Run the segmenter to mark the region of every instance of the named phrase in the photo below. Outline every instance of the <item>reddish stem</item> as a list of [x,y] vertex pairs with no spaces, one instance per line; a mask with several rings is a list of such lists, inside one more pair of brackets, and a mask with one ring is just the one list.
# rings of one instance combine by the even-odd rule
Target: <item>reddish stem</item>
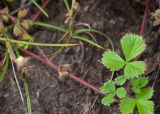
[[[36,21],[41,14],[41,11],[38,11],[32,18],[33,21]],[[46,0],[42,7],[42,9],[45,9],[50,2],[52,0]]]
[[149,6],[150,0],[147,0],[147,1],[144,13],[142,22],[140,32],[139,34],[142,36],[144,35],[144,28],[147,17],[148,14],[147,13]]
[[[38,60],[39,60],[44,63],[51,67],[52,69],[57,71],[58,69],[58,67],[51,62],[49,62],[43,58],[27,50],[23,49],[19,47],[16,47],[19,49],[29,55]],[[97,92],[104,95],[108,95],[103,93],[98,89],[98,88],[87,82],[79,78],[73,74],[69,74],[69,77],[78,82],[79,82],[84,85]]]
[[78,82],[79,82],[84,85],[90,88],[95,91],[104,95],[108,95],[103,93],[99,90],[100,89],[96,87],[83,80],[79,78],[73,74],[69,74],[69,77]]

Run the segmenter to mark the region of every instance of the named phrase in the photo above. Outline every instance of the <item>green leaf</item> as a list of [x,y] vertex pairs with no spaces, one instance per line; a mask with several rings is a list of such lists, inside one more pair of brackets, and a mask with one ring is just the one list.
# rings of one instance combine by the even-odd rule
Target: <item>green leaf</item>
[[104,93],[114,93],[115,91],[115,85],[113,81],[110,80],[105,83],[104,84],[101,88],[100,86],[100,90]]
[[153,95],[153,88],[147,87],[149,88],[145,88],[141,90],[140,94],[137,94],[136,97],[137,104],[137,108],[139,112],[139,114],[154,114],[154,103],[152,101],[148,100],[149,98],[150,100]]
[[112,70],[112,71],[116,71],[120,69],[125,65],[125,61],[116,53],[112,51],[107,51],[109,52],[105,52],[103,55],[102,60],[103,65]]
[[119,75],[116,79],[115,77],[115,83],[118,85],[122,85],[126,82],[127,78],[123,75],[120,76]]
[[112,93],[108,94],[107,96],[103,97],[101,101],[102,103],[103,104],[107,106],[111,106],[109,105],[115,101],[114,96],[114,94]]
[[147,77],[139,77],[131,80],[132,90],[136,93],[140,93],[141,88],[145,87],[148,83],[149,82]]
[[78,36],[73,36],[71,37],[85,42],[90,44],[99,48],[102,48],[102,46],[100,46],[100,45],[96,43],[91,40],[88,39],[84,37]]
[[142,61],[133,61],[135,62],[130,62],[126,64],[124,71],[124,75],[128,78],[133,78],[138,76],[139,75],[144,73],[146,66],[146,64]]
[[138,94],[136,95],[136,99],[151,99],[153,95],[153,91],[154,93],[153,88],[149,87],[147,88],[145,88],[141,90],[140,94]]
[[129,61],[141,54],[145,49],[146,46],[142,37],[138,35],[134,34],[126,34],[126,35],[122,37],[121,42],[122,49],[125,57],[126,61]]
[[34,0],[30,0],[42,13],[48,18],[49,17],[47,13],[46,14],[45,10],[43,10],[43,8]]
[[128,114],[132,113],[136,105],[136,100],[129,98],[124,98],[120,104],[119,103],[120,107],[120,111],[123,113],[121,114]]
[[5,77],[8,70],[9,64],[9,55],[7,51],[6,52],[6,62],[3,69],[2,73],[0,75],[0,84],[2,82]]
[[126,92],[125,88],[121,87],[117,89],[116,88],[116,93],[117,97],[121,99],[122,98],[126,97]]
[[141,99],[139,100],[137,100],[137,107],[139,114],[154,114],[154,105],[153,101]]
[[56,30],[62,32],[66,32],[68,31],[64,28],[51,24],[40,22],[36,22],[33,24],[39,26],[49,28],[53,30]]
[[107,39],[111,46],[111,48],[114,52],[114,46],[112,41],[110,37],[104,33],[100,31],[93,29],[89,29],[91,28],[87,29],[82,29],[75,31],[74,35],[77,35],[88,32],[95,33],[102,36]]

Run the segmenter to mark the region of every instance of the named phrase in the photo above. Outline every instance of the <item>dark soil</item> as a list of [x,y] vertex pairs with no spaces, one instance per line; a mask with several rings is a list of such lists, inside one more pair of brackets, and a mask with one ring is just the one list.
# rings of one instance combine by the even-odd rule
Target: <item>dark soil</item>
[[[29,78],[29,82],[31,94],[32,104],[33,110],[33,114],[120,114],[117,103],[109,107],[106,107],[101,104],[101,100],[102,96],[88,88],[85,87],[79,83],[71,79],[66,77],[64,82],[59,81],[57,72],[54,71],[44,64],[43,64],[36,60],[32,59],[30,62],[34,65],[33,74]],[[87,23],[93,28],[100,30],[109,35],[114,43],[117,52],[122,53],[120,52],[121,48],[119,43],[121,36],[127,33],[139,33],[144,10],[145,6],[131,0],[79,0],[80,8],[79,13],[76,19],[76,23]],[[105,50],[98,49],[88,44],[84,44],[83,46],[75,47],[65,48],[63,52],[55,58],[53,59],[53,63],[58,64],[72,64],[72,72],[76,74],[80,78],[98,87],[99,87],[110,77],[110,72],[104,68],[100,61],[102,56],[102,54]],[[148,46],[146,50],[140,58],[144,60],[149,64],[156,63],[159,59],[160,51],[159,38],[160,34],[158,30],[152,27],[151,12],[157,8],[155,1],[151,6],[145,27],[145,34],[144,38]],[[23,110],[23,106],[19,95],[17,91],[14,93],[9,81],[7,77],[0,86],[0,114],[24,114]],[[58,25],[64,25],[64,21],[66,13],[67,13],[64,5],[59,1],[54,0],[48,7],[47,11],[50,16],[49,20],[42,16],[42,20],[48,23],[52,23]],[[148,74],[151,84],[150,82],[151,87],[153,83],[156,80],[154,87],[155,91],[153,99],[155,103],[155,110],[156,114],[159,114],[160,110],[160,85],[159,68],[155,68],[153,71]],[[46,42],[52,42],[56,41],[59,34],[55,32],[48,30],[37,28],[35,35],[37,41]],[[110,49],[110,45],[106,39],[96,35],[97,42],[107,49]],[[55,48],[43,48],[46,53],[50,53],[54,52]],[[8,76],[13,76],[12,69]],[[22,79],[19,79],[22,87],[23,87]]]

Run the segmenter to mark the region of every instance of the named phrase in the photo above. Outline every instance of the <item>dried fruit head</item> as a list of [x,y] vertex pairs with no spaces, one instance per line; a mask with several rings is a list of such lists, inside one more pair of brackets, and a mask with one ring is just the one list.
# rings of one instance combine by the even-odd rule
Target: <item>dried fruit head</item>
[[71,64],[62,64],[64,65],[59,65],[58,70],[59,75],[59,79],[62,81],[64,81],[65,76],[67,76],[71,71]]
[[17,68],[19,71],[25,66],[26,66],[30,59],[31,58],[27,57],[20,56],[16,59],[15,59],[14,63],[15,61]]

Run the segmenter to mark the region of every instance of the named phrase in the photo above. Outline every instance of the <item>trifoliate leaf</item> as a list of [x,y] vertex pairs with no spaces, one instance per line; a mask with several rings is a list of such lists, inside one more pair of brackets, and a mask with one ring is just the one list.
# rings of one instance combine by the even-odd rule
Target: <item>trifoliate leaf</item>
[[154,93],[153,88],[149,87],[147,88],[143,88],[140,93],[141,94],[137,94],[136,97],[136,99],[151,99],[153,95],[153,91]]
[[13,29],[13,32],[15,36],[18,36],[22,34],[22,33],[18,25],[15,25]]
[[154,114],[154,105],[153,101],[141,99],[137,100],[137,107],[139,114]]
[[116,88],[116,93],[117,97],[121,99],[125,97],[126,97],[126,92],[125,88],[121,87],[117,89]]
[[141,36],[134,34],[126,34],[126,35],[122,37],[121,42],[122,49],[125,57],[126,61],[129,61],[141,54],[145,49],[146,46],[145,45],[143,38]]
[[122,114],[128,114],[132,113],[136,105],[136,100],[134,99],[128,98],[124,98],[120,104],[120,110]]
[[143,74],[146,67],[146,64],[142,61],[133,61],[135,62],[130,62],[126,64],[124,71],[124,75],[128,78],[132,78],[136,77],[141,74]]
[[109,80],[108,82],[104,83],[104,84],[101,88],[100,86],[100,90],[104,93],[114,93],[115,91],[115,85],[113,81]]
[[136,93],[140,93],[141,89],[141,88],[145,87],[148,83],[149,82],[147,77],[139,77],[131,80],[132,90]]
[[110,106],[110,104],[114,102],[115,101],[114,96],[114,94],[112,93],[108,94],[107,96],[103,97],[101,101],[103,105]]
[[107,51],[109,52],[105,52],[103,55],[102,60],[103,65],[112,70],[112,71],[116,71],[120,69],[125,65],[125,61],[116,53],[112,51]]
[[115,83],[118,85],[122,85],[126,82],[127,78],[123,75],[120,76],[119,75],[116,79],[115,77]]

